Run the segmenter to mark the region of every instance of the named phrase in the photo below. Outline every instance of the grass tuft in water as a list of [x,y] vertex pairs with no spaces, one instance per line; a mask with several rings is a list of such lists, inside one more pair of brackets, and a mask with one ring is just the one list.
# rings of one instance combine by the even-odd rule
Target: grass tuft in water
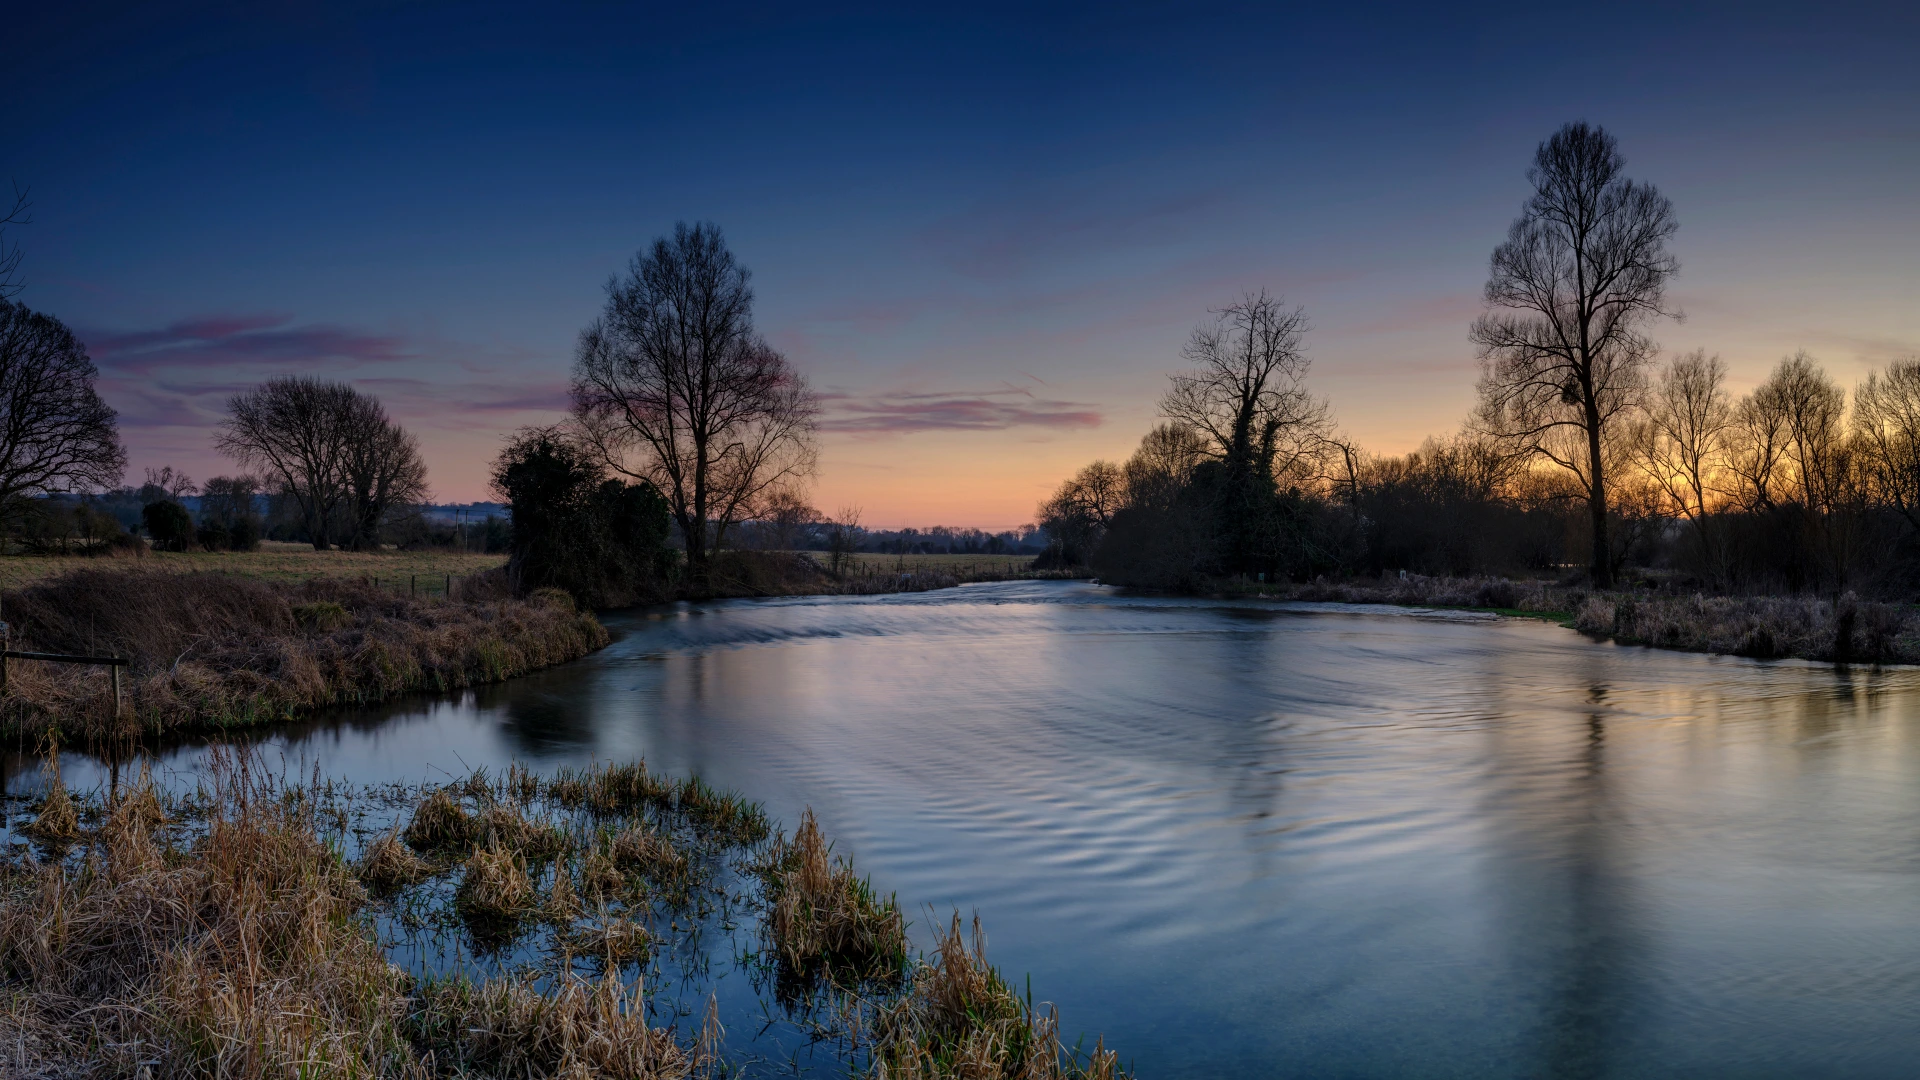
[[871,1076],[876,1080],[972,1080],[977,1077],[1016,1080],[1114,1080],[1124,1076],[1115,1053],[1106,1050],[1102,1041],[1085,1057],[1061,1045],[1057,1014],[1050,1006],[1043,1014],[1013,992],[999,972],[985,962],[985,936],[976,916],[969,949],[957,911],[948,929],[936,932],[937,949],[931,960],[918,964],[908,993],[876,1018]]
[[812,812],[807,809],[791,842],[777,846],[762,871],[772,905],[765,929],[782,963],[793,973],[807,978],[822,974],[831,982],[844,985],[867,980],[897,979],[904,970],[907,956],[904,921],[894,898],[879,899],[868,880],[856,875],[849,860],[834,858]]
[[418,852],[442,853],[467,847],[477,838],[473,819],[450,789],[442,788],[434,791],[417,806],[404,833],[405,841]]

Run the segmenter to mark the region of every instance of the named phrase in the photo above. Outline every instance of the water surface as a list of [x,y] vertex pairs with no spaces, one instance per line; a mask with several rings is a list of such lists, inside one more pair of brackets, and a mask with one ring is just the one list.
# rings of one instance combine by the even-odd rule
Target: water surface
[[[1081,583],[1002,583],[925,594],[689,604],[609,617],[615,644],[578,663],[480,692],[355,713],[271,735],[269,754],[356,780],[434,779],[519,758],[538,767],[631,757],[752,794],[789,825],[810,805],[839,846],[925,925],[929,910],[981,913],[994,961],[1060,1007],[1066,1031],[1103,1032],[1144,1077],[1912,1076],[1920,1059],[1920,674],[1705,657],[1599,644],[1542,622],[1383,609],[1143,598]],[[178,750],[168,764],[191,770],[197,752]]]

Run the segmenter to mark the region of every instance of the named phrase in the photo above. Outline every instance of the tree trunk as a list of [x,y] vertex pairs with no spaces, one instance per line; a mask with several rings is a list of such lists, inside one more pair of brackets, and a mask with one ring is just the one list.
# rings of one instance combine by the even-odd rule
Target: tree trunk
[[1612,588],[1613,580],[1608,534],[1607,501],[1598,414],[1589,394],[1587,409],[1587,430],[1590,459],[1591,481],[1589,495],[1593,548],[1590,563],[1591,578],[1596,588]]

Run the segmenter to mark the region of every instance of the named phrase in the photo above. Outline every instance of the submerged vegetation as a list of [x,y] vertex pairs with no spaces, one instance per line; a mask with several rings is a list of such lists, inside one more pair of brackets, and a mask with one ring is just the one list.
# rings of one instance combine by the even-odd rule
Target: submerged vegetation
[[956,913],[927,959],[914,956],[898,906],[834,856],[809,811],[791,840],[773,830],[760,807],[697,781],[660,778],[638,762],[537,776],[517,767],[497,777],[482,771],[447,784],[354,789],[272,775],[246,755],[220,751],[191,791],[163,789],[146,772],[105,792],[69,792],[50,758],[37,799],[13,803],[13,844],[0,872],[0,1034],[13,1072],[32,1076],[195,1075],[234,1077],[596,1077],[638,1079],[753,1073],[752,1046],[728,1047],[717,996],[686,1002],[685,990],[728,950],[785,1009],[796,1045],[826,1047],[840,1070],[882,1077],[1106,1078],[1122,1075],[1103,1045],[1084,1055],[1062,1046],[1054,1013],[1020,998],[986,962],[977,919],[969,951]]
[[121,712],[115,717],[112,681],[104,668],[15,661],[0,699],[0,722],[18,731],[96,737],[203,727],[231,727],[282,720],[329,706],[368,703],[415,691],[443,691],[501,680],[583,656],[607,643],[605,628],[556,589],[513,598],[498,581],[475,580],[459,598],[411,596],[365,582],[325,578],[302,582],[272,582],[212,573],[166,574],[105,568],[80,570],[5,595],[5,615],[13,630],[13,647],[74,654],[113,654],[130,660]]

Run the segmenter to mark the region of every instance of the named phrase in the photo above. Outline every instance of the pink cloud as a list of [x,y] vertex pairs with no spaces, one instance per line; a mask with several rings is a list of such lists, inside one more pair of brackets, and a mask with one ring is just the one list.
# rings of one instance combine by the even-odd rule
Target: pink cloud
[[1020,427],[1095,428],[1104,422],[1103,415],[1085,403],[1037,399],[1027,390],[1010,388],[974,394],[950,393],[885,392],[871,395],[823,394],[827,414],[820,425],[822,431],[864,434],[899,434],[927,431],[1002,431]]

